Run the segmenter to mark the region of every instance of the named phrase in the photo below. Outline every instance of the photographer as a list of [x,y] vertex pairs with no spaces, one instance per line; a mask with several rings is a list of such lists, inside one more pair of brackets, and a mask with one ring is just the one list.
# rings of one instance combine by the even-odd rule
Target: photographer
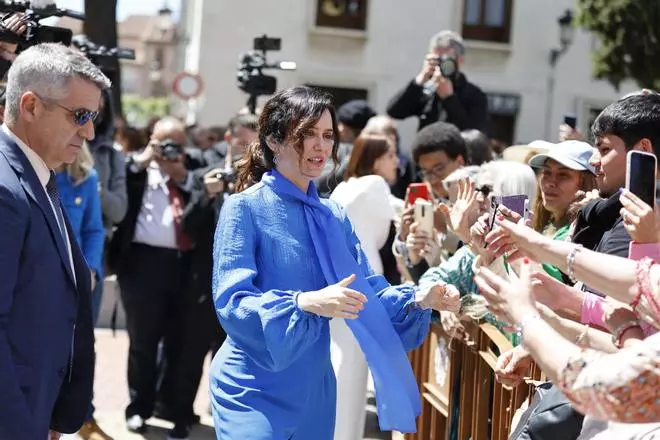
[[190,255],[190,267],[184,292],[185,299],[182,310],[182,351],[174,370],[175,374],[174,391],[175,400],[171,419],[175,424],[169,435],[169,439],[185,439],[189,437],[192,422],[196,419],[193,408],[203,371],[204,361],[210,350],[214,354],[223,342],[226,336],[217,319],[212,296],[213,238],[221,208],[226,195],[231,191],[233,174],[215,164],[209,167],[195,171],[195,184],[191,193],[191,197],[182,218],[183,228],[193,243],[193,249]]
[[452,31],[442,31],[431,39],[429,53],[425,58],[421,72],[401,91],[390,100],[386,112],[395,119],[403,119],[413,116],[419,117],[419,130],[434,122],[443,121],[453,124],[460,130],[475,129],[485,132],[487,120],[487,97],[481,89],[468,81],[466,77],[459,69],[463,66],[465,49],[462,38]]
[[163,340],[163,354],[166,367],[161,388],[165,412],[174,405],[173,391],[175,380],[172,374],[172,366],[176,364],[181,348],[181,310],[184,300],[182,293],[187,281],[188,261],[193,241],[183,232],[182,219],[194,182],[192,171],[205,166],[198,149],[183,148],[187,139],[184,126],[177,118],[165,117],[155,124],[150,142],[143,151],[128,155],[127,163],[127,181],[128,209],[126,215],[113,236],[108,253],[108,264],[116,270],[127,321],[127,328],[130,340],[128,378],[131,401],[126,411],[128,430],[142,433],[146,428],[145,422],[154,412],[158,374],[157,360],[159,343]]

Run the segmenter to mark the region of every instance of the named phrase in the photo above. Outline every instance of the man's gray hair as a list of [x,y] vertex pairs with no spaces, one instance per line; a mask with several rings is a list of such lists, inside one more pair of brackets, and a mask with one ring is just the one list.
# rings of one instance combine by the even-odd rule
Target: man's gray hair
[[437,48],[453,49],[457,57],[458,56],[463,56],[465,52],[465,47],[463,39],[458,33],[448,30],[443,30],[432,37],[429,44],[429,52],[430,52]]
[[6,88],[5,119],[10,122],[15,122],[19,117],[21,96],[25,93],[30,91],[44,99],[57,100],[66,98],[67,84],[70,79],[77,77],[92,83],[102,90],[109,88],[111,83],[101,70],[90,61],[80,52],[60,44],[52,43],[45,43],[30,47],[18,55],[9,69]]

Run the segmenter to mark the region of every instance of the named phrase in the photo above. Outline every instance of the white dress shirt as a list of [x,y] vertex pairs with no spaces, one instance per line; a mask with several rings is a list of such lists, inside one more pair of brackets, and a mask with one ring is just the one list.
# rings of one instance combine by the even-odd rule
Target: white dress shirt
[[[26,156],[37,176],[48,201],[56,221],[64,235],[71,268],[75,280],[75,270],[71,248],[71,242],[66,225],[59,225],[58,216],[51,200],[47,192],[46,187],[50,179],[51,171],[40,156],[32,149],[28,146],[19,138],[3,123],[2,129],[6,135],[16,143]],[[63,207],[59,207],[62,211],[62,215],[66,215]]]
[[375,273],[383,274],[383,267],[379,252],[387,241],[392,222],[397,216],[397,211],[404,205],[403,201],[392,196],[389,185],[380,175],[370,175],[357,178],[352,178],[345,182],[340,182],[329,198],[337,202],[346,209],[349,218],[354,226],[356,234],[360,240],[363,249],[371,266]]
[[[156,162],[151,162],[147,169],[147,185],[143,196],[141,209],[137,219],[133,242],[161,248],[177,249],[174,215],[170,201],[169,190],[167,186],[169,176],[163,174]],[[185,191],[192,185],[192,175],[188,173],[186,180],[180,187]]]

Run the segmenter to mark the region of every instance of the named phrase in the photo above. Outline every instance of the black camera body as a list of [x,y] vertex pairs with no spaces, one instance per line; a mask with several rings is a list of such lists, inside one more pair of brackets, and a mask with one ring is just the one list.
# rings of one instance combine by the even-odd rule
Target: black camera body
[[82,52],[83,52],[90,61],[104,71],[112,71],[116,69],[116,65],[113,61],[116,59],[122,59],[135,60],[135,53],[133,49],[123,48],[118,47],[114,48],[108,48],[98,45],[90,40],[87,36],[81,34],[72,38],[72,44]]
[[166,160],[175,161],[179,159],[181,155],[183,155],[185,151],[182,145],[170,139],[166,139],[158,144],[160,151],[162,157]]
[[275,77],[263,73],[263,69],[288,70],[295,70],[295,63],[289,62],[269,63],[267,59],[267,51],[281,51],[281,38],[272,38],[265,35],[255,38],[253,44],[253,51],[246,52],[240,55],[237,70],[237,84],[239,89],[250,95],[248,106],[253,114],[256,106],[256,97],[264,95],[271,95],[275,93],[277,89],[277,81]]
[[29,2],[6,1],[0,1],[0,14],[6,15],[16,13],[24,13],[23,19],[27,28],[24,34],[20,35],[4,30],[0,30],[0,41],[19,45],[15,53],[19,53],[29,47],[37,44],[50,42],[55,43],[59,43],[69,46],[72,40],[72,31],[66,28],[41,25],[39,22],[44,19],[51,17],[68,17],[84,21],[85,17],[83,13],[61,8],[57,8],[54,4],[41,8],[33,8]]
[[438,67],[440,71],[444,77],[453,81],[455,80],[458,74],[458,62],[456,58],[449,54],[445,54],[437,58],[436,62]]

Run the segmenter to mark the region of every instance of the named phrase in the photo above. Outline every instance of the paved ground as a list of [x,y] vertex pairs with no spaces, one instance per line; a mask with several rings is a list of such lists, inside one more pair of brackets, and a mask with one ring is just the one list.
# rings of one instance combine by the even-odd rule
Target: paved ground
[[[95,396],[94,403],[97,409],[96,416],[101,427],[116,440],[131,440],[135,439],[164,440],[172,426],[169,422],[153,419],[149,420],[150,430],[143,435],[131,434],[125,428],[123,411],[128,402],[128,394],[126,380],[126,369],[128,346],[128,340],[126,332],[119,329],[114,336],[110,330],[102,329],[96,329],[96,342],[97,360],[94,392]],[[190,440],[211,440],[215,439],[211,418],[208,413],[208,389],[207,362],[199,392],[195,404],[195,411],[202,416],[201,424],[194,428]],[[106,286],[101,314],[99,321],[101,327],[107,326],[114,304],[114,286],[106,281]],[[368,414],[366,439],[372,440],[379,439],[390,439],[389,435],[378,431],[376,418],[371,405],[367,405]],[[120,309],[118,327],[123,326],[123,314]],[[64,436],[65,440],[77,440],[78,436]]]

